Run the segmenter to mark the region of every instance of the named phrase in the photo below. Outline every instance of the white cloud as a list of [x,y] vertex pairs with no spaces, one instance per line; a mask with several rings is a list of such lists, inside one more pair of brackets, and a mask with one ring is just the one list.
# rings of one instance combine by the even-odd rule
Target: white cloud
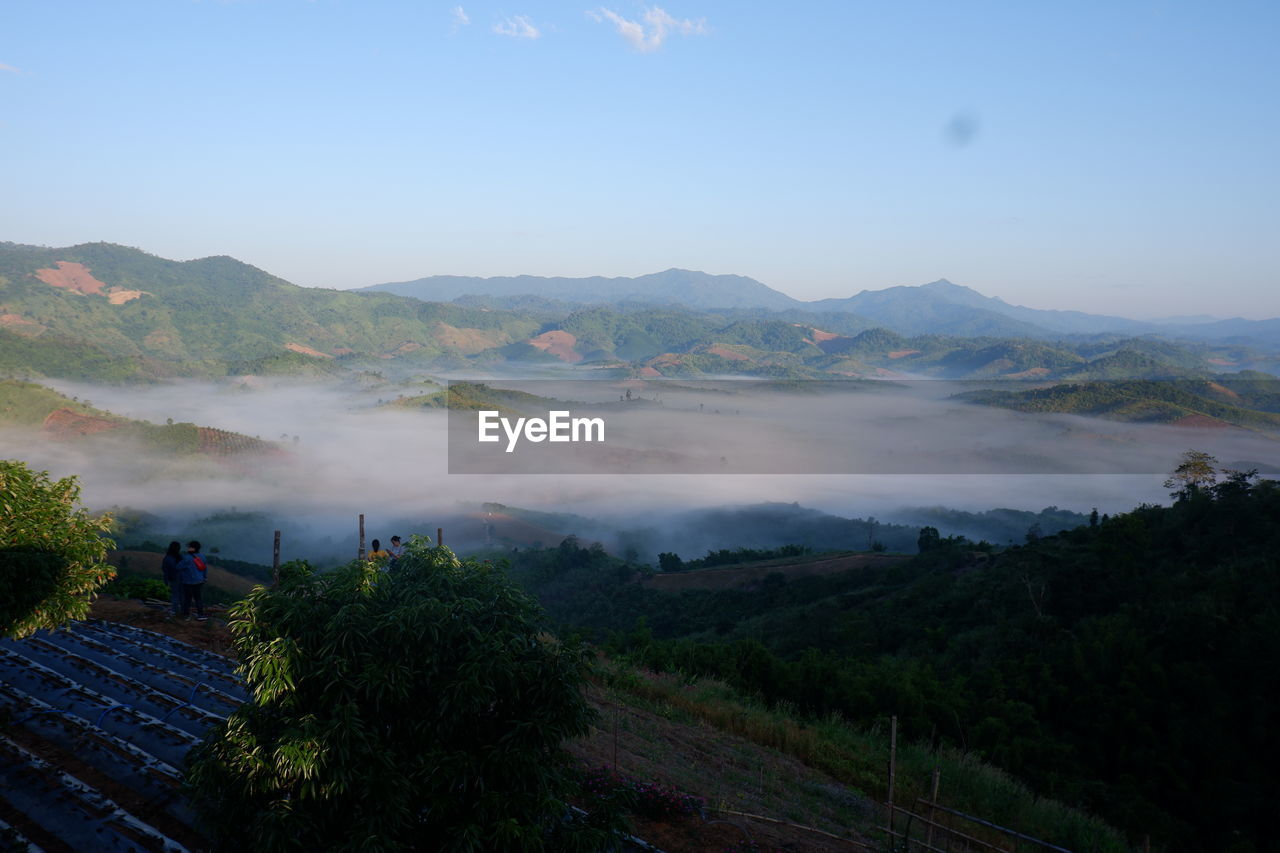
[[641,52],[651,52],[659,49],[670,34],[689,35],[700,35],[706,32],[705,20],[677,19],[660,7],[646,7],[641,20],[637,21],[625,18],[613,10],[602,7],[597,10],[588,10],[587,15],[598,22],[609,21],[613,23],[618,33],[636,49]]
[[458,5],[453,8],[451,13],[453,25],[453,31],[456,32],[459,28],[470,24],[470,19],[462,6]]
[[512,17],[508,17],[494,25],[493,30],[496,34],[520,38],[537,39],[542,35],[525,14]]
[[4,72],[8,72],[18,74],[23,73],[17,68],[0,62],[0,71]]

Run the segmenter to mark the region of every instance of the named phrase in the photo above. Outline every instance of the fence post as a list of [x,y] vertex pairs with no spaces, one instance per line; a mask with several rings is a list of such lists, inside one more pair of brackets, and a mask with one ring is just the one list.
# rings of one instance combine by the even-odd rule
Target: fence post
[[359,514],[358,553],[357,559],[362,560],[365,558],[365,515],[363,513]]
[[274,530],[273,555],[272,562],[273,586],[278,585],[279,577],[280,556],[281,534],[280,530]]
[[940,772],[939,768],[935,767],[932,772],[932,777],[930,801],[929,821],[926,834],[926,845],[931,848],[933,844],[934,822],[936,818],[936,809],[932,806],[937,802],[940,782]]
[[443,531],[442,527],[437,527],[437,546],[439,547],[443,545]]
[[893,846],[894,820],[894,792],[895,786],[896,764],[897,717],[893,714],[891,721],[890,754],[888,772],[887,828],[891,850]]

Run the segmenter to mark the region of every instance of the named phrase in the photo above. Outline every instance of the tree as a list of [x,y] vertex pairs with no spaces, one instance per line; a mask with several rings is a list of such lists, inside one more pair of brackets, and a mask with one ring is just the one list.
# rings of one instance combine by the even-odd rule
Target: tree
[[323,574],[302,563],[285,564],[278,588],[259,587],[231,610],[231,626],[252,698],[193,750],[187,777],[191,797],[221,849],[386,851],[416,849],[456,851],[600,849],[608,840],[607,828],[569,820],[564,798],[577,780],[561,741],[585,734],[594,715],[581,694],[586,656],[577,646],[563,645],[540,630],[538,606],[493,566],[458,559],[448,550],[414,536],[394,571],[386,572],[362,561]]
[[74,476],[54,481],[47,472],[34,472],[20,461],[0,460],[0,637],[23,638],[42,628],[50,629],[87,614],[93,592],[115,577],[115,570],[104,562],[113,542],[103,536],[113,527],[110,515],[95,517],[79,506],[80,488]]
[[1182,454],[1181,462],[1163,484],[1165,488],[1173,490],[1169,495],[1176,500],[1188,500],[1214,485],[1218,476],[1214,467],[1217,463],[1216,457],[1202,451],[1190,450]]

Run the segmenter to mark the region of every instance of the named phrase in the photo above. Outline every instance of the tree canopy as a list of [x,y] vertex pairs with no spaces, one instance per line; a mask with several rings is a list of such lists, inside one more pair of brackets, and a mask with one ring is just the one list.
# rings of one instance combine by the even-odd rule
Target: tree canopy
[[278,588],[259,587],[231,611],[233,632],[252,698],[193,751],[187,779],[192,798],[221,849],[288,850],[598,850],[607,836],[569,818],[564,799],[578,781],[560,745],[567,738],[586,734],[593,713],[581,693],[585,662],[583,652],[540,631],[540,608],[494,567],[458,558],[415,537],[392,571],[360,560],[332,572],[316,572],[304,563],[286,564]]
[[71,619],[82,618],[87,614],[92,593],[114,577],[115,571],[103,561],[113,543],[103,535],[113,526],[109,516],[94,516],[79,505],[80,489],[75,477],[52,480],[47,472],[36,472],[20,461],[0,460],[0,636],[22,638],[42,628],[54,628]]

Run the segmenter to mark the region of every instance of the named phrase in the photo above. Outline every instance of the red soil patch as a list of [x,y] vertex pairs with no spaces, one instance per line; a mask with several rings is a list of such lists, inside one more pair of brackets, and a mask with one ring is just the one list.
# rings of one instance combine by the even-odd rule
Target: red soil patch
[[566,362],[575,363],[582,361],[583,356],[574,349],[577,341],[576,336],[563,330],[554,330],[540,334],[527,342],[534,347],[549,353]]
[[821,330],[815,328],[811,330],[812,334],[812,339],[816,342],[823,342],[841,337],[841,335]]
[[752,361],[749,357],[741,353],[732,350],[720,345],[715,345],[708,348],[704,351],[708,354],[719,356],[729,360],[740,361]]
[[1020,372],[1008,374],[1005,378],[1014,379],[1021,379],[1042,377],[1050,373],[1050,369],[1043,367],[1035,367]]
[[1216,393],[1232,399],[1239,399],[1240,394],[1218,383],[1212,382],[1208,382],[1208,388]]
[[652,366],[644,366],[639,372],[640,376],[651,377],[661,377],[662,373]]
[[85,295],[93,294],[102,295],[107,285],[93,276],[88,268],[79,263],[56,261],[56,269],[47,268],[36,271],[35,276],[50,286]]
[[38,322],[14,313],[0,314],[0,326],[25,336],[35,337],[47,330],[46,326]]
[[115,305],[120,305],[139,298],[148,292],[137,290],[130,290],[119,288],[113,288],[108,291],[107,297],[110,304]]
[[891,351],[887,354],[889,359],[899,359],[911,355],[920,354],[921,351],[916,349],[903,350]]
[[688,572],[656,574],[643,583],[648,587],[664,591],[680,591],[690,589],[730,589],[761,581],[769,574],[780,573],[790,579],[809,576],[824,576],[855,569],[898,562],[909,558],[904,555],[866,554],[851,554],[840,556],[820,558],[805,562],[768,561],[741,566],[696,570]]
[[328,359],[334,358],[334,356],[317,350],[308,346],[295,343],[286,343],[285,349],[302,354],[310,356]]
[[80,414],[68,408],[59,408],[48,415],[42,423],[42,432],[55,439],[69,439],[109,431],[116,428],[117,424],[107,419]]
[[1208,363],[1220,366],[1235,366],[1236,362],[1220,358],[1208,359]]

